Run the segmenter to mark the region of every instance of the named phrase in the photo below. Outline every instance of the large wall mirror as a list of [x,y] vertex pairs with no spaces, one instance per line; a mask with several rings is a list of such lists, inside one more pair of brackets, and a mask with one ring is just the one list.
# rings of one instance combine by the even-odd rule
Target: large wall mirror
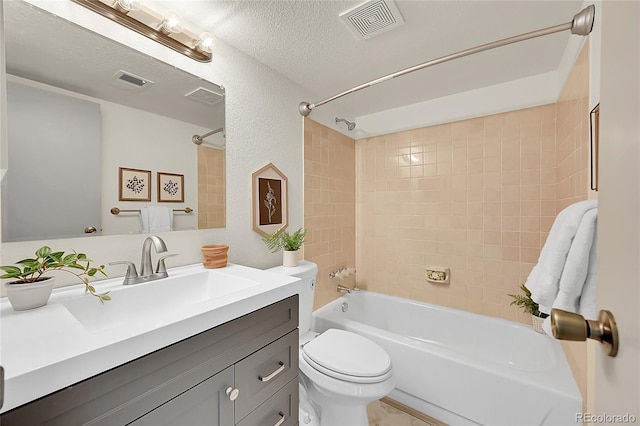
[[[152,206],[166,206],[173,214],[173,231],[225,227],[225,173],[224,88],[199,78],[83,28],[22,1],[3,1],[7,81],[7,140],[2,150],[8,154],[8,169],[2,184],[2,242],[38,240],[98,235],[133,234],[143,232],[139,211],[163,210]],[[192,139],[209,133],[202,144],[196,145]]]

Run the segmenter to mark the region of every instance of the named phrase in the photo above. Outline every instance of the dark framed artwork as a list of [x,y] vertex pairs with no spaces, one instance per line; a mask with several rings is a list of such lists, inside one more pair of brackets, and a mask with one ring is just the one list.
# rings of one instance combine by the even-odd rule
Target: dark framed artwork
[[599,103],[590,111],[590,139],[591,179],[591,189],[597,191],[598,189],[598,167],[599,131],[599,110],[600,106]]
[[184,202],[184,175],[164,172],[157,172],[157,198],[158,202]]
[[288,181],[286,176],[276,167],[271,162],[265,166],[252,174],[252,214],[253,230],[262,235],[270,234],[288,225]]
[[119,188],[119,201],[151,201],[151,183],[151,170],[145,170],[135,169],[129,168],[119,167],[119,177],[118,182]]

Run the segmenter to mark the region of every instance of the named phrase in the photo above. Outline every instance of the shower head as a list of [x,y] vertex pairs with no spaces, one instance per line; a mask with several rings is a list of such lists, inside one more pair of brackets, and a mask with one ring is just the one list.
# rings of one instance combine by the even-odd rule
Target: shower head
[[351,131],[355,129],[356,125],[356,123],[354,122],[350,122],[345,119],[340,119],[336,117],[335,120],[336,124],[339,122],[343,122],[348,125],[347,126],[348,130]]

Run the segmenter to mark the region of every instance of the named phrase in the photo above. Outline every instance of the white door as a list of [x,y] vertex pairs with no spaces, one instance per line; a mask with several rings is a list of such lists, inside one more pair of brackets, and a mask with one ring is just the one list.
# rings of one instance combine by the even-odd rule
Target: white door
[[593,420],[598,423],[615,424],[625,423],[624,415],[635,417],[635,423],[640,423],[640,314],[640,86],[640,1],[604,1],[601,14],[602,36],[600,115],[599,229],[598,234],[598,308],[611,310],[615,317],[620,331],[620,346],[617,358],[608,357],[596,347],[594,371],[594,398],[593,415],[602,416]]
[[101,117],[100,104],[20,83],[7,82],[7,92],[8,170],[2,182],[2,236],[4,242],[26,241],[83,236],[86,227],[100,229],[101,209]]

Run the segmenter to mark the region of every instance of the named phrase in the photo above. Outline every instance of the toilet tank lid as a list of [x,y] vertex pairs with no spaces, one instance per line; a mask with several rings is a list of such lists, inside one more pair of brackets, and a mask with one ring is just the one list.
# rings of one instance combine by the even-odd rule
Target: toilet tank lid
[[267,271],[290,276],[301,278],[303,279],[308,278],[312,278],[316,276],[318,269],[317,264],[305,260],[299,262],[298,266],[294,267],[289,267],[279,266],[267,269]]

